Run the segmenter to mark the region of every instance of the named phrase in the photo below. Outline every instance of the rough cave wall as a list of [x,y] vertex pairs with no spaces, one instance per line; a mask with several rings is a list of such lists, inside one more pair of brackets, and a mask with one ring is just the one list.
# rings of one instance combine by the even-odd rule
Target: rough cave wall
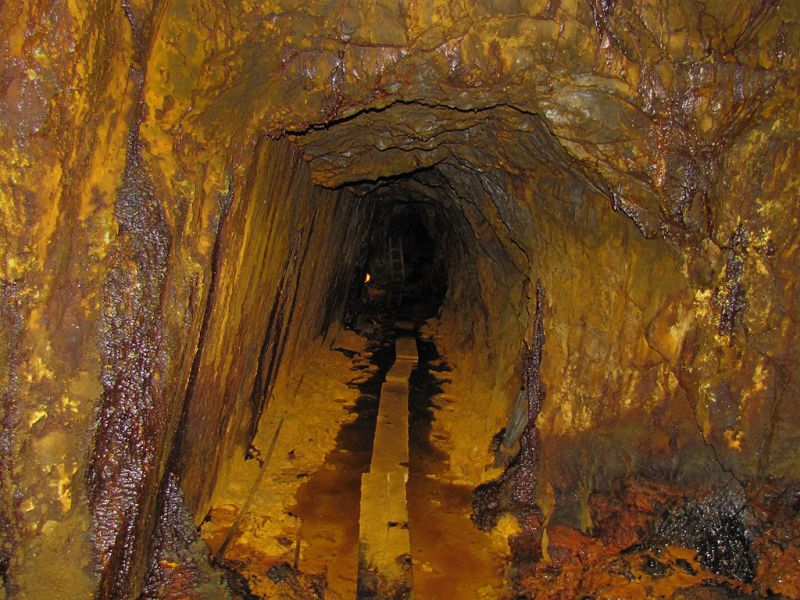
[[218,477],[224,481],[226,460],[235,452],[244,454],[255,433],[258,421],[271,396],[293,392],[287,388],[289,379],[296,379],[298,350],[322,334],[330,323],[340,319],[361,246],[357,241],[365,236],[371,206],[346,194],[312,185],[309,170],[300,153],[285,142],[262,141],[256,149],[256,157],[242,198],[234,203],[220,236],[213,300],[192,381],[180,455],[183,488],[191,511],[202,519]]
[[[546,341],[542,377],[547,386],[547,399],[537,420],[542,442],[540,501],[547,516],[557,508],[558,517],[589,528],[587,497],[595,490],[629,477],[651,477],[684,485],[705,480],[718,473],[713,456],[705,447],[684,392],[679,386],[677,378],[684,338],[692,329],[691,292],[672,251],[663,240],[644,240],[632,222],[619,218],[604,198],[570,175],[541,169],[519,178],[497,176],[509,195],[520,203],[514,211],[528,211],[526,230],[515,230],[530,258],[531,270],[546,291]],[[520,348],[507,344],[501,357],[518,365]],[[526,312],[518,317],[526,326],[522,334],[529,341]]]
[[502,191],[496,188],[496,179],[486,173],[479,174],[473,169],[443,164],[433,173],[420,174],[417,178],[436,193],[437,200],[450,208],[456,230],[465,241],[453,246],[456,251],[451,263],[450,284],[435,331],[436,345],[456,371],[457,378],[446,409],[437,413],[435,426],[437,433],[446,436],[450,447],[448,463],[451,475],[474,485],[485,476],[490,440],[507,422],[521,383],[518,358],[528,321],[527,306],[531,286],[530,273],[531,265],[524,246],[516,238],[522,229],[521,220],[530,224],[529,211],[518,208],[513,216],[503,209]]
[[104,361],[97,333],[103,319],[104,287],[114,246],[121,244],[114,207],[128,156],[129,139],[136,117],[140,68],[131,27],[121,8],[110,2],[68,7],[65,3],[22,2],[0,8],[3,44],[2,211],[2,338],[3,356],[2,499],[2,571],[9,571],[4,588],[13,594],[16,586],[32,589],[30,597],[58,595],[56,590],[73,589],[77,595],[90,596],[97,584],[88,568],[92,556],[91,543],[85,533],[91,524],[84,476],[94,411],[103,392],[100,376]]
[[[279,270],[287,262],[281,251],[295,244],[298,252],[289,262],[297,275],[309,242],[331,251],[314,256],[302,267],[303,279],[290,277],[283,288],[268,289],[258,300],[269,301],[270,293],[283,293],[292,303],[275,332],[289,364],[298,344],[317,333],[334,316],[346,292],[342,287],[318,294],[332,279],[341,277],[348,254],[341,251],[354,206],[328,191],[313,197],[303,161],[285,147],[260,154],[261,186],[275,184],[271,204],[262,195],[258,206],[270,206],[281,234],[266,242],[269,214],[255,210],[263,228],[217,236],[220,226],[231,219],[235,225],[255,205],[244,202],[255,138],[238,144],[231,155],[187,140],[170,140],[166,147],[159,124],[163,115],[153,110],[151,81],[158,82],[158,61],[151,60],[159,16],[143,5],[98,5],[97,7],[27,2],[22,6],[3,5],[3,116],[2,235],[2,570],[5,590],[19,597],[51,597],[69,589],[76,597],[137,595],[146,569],[161,489],[184,411],[189,382],[206,379],[203,360],[192,370],[202,334],[207,340],[219,324],[210,311],[209,327],[203,328],[215,257],[223,264],[216,270],[220,282],[228,285],[239,257],[237,243],[257,252],[269,243],[268,265]],[[191,424],[187,445],[197,451],[197,439],[220,441],[229,451],[247,444],[244,436],[252,421],[227,433],[216,424],[204,432],[195,412],[185,412]],[[196,506],[206,501],[211,480],[186,463],[187,487]],[[250,302],[251,287],[214,301],[229,301],[230,316]],[[273,270],[249,274],[253,283],[273,284]],[[223,399],[240,408],[250,402],[228,392]],[[318,226],[312,235],[312,205],[319,201]],[[241,260],[254,268],[262,257],[252,253]],[[340,224],[339,236],[325,237],[332,221]],[[212,347],[230,347],[230,339],[212,338]],[[258,356],[259,347],[241,349]]]

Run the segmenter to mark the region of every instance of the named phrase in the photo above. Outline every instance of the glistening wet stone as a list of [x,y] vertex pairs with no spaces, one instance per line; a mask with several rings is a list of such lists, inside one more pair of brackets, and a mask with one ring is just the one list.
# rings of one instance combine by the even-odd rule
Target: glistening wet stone
[[328,453],[321,468],[308,476],[307,481],[299,488],[292,511],[302,522],[299,539],[293,542],[298,544],[304,542],[311,545],[298,566],[306,572],[322,572],[327,578],[327,586],[334,594],[355,593],[358,564],[359,514],[361,475],[369,470],[378,408],[378,398],[389,367],[394,360],[394,345],[377,343],[369,361],[378,367],[369,378],[356,385],[360,394],[351,410],[357,415],[355,420],[343,425],[337,435],[335,448]]

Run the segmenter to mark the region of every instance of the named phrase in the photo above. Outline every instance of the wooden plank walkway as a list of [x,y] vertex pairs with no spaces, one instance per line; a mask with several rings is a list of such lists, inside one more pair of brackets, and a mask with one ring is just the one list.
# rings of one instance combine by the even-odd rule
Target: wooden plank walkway
[[413,598],[412,571],[406,490],[409,456],[408,411],[409,377],[419,361],[414,337],[402,336],[396,340],[396,358],[381,389],[380,400],[370,471],[362,475],[359,532],[359,555],[358,600],[391,598],[397,600]]

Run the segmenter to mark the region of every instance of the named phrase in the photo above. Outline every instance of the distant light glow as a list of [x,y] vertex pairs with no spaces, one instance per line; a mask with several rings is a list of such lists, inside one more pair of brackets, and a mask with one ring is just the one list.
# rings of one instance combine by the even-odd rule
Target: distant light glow
[[370,273],[367,273],[365,274],[364,283],[366,283],[370,282],[372,278]]

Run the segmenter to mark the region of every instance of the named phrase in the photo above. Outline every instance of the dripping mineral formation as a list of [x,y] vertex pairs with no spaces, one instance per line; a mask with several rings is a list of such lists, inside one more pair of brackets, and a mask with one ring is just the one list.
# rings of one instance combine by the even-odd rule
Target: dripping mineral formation
[[15,0],[0,7],[0,599],[357,599],[800,598],[800,74],[800,2],[789,0],[350,0],[318,2],[227,0]]

